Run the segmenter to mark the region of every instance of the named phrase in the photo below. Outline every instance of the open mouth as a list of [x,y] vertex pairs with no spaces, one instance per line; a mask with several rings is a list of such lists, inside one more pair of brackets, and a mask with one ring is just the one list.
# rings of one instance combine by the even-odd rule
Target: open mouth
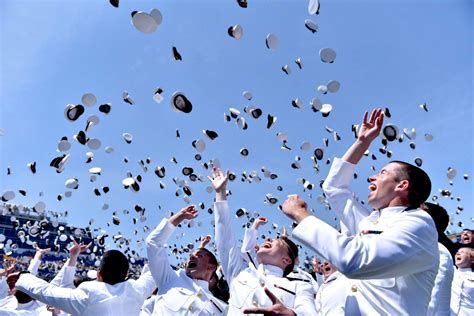
[[187,266],[189,269],[193,269],[197,267],[197,262],[193,261],[189,261]]
[[272,247],[271,243],[269,242],[265,242],[262,247],[264,248],[271,249]]
[[369,188],[370,191],[375,191],[377,188],[375,184],[371,183],[368,188]]

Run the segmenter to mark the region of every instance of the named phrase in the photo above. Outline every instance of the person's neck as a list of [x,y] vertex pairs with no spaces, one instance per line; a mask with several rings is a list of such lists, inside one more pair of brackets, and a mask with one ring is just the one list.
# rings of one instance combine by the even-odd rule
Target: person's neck
[[408,207],[410,206],[408,202],[408,201],[405,200],[398,197],[390,201],[388,205],[385,207],[383,208],[394,207]]

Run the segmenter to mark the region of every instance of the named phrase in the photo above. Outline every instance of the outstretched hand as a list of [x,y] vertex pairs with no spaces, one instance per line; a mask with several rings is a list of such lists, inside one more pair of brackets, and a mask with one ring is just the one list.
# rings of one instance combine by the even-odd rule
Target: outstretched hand
[[200,249],[201,248],[205,248],[210,241],[211,241],[212,237],[209,235],[201,237]]
[[35,244],[34,242],[33,247],[35,248],[36,252],[34,258],[38,260],[41,260],[42,256],[45,254],[50,252],[51,248],[47,248],[43,249],[39,248],[39,247],[36,242]]
[[368,112],[364,112],[363,121],[360,127],[358,134],[358,140],[365,142],[372,142],[380,133],[383,124],[384,118],[384,113],[382,109],[374,109],[371,114],[370,118],[368,121]]
[[272,316],[296,316],[296,313],[292,310],[286,307],[269,289],[265,287],[264,290],[266,294],[271,300],[273,305],[268,307],[260,307],[248,308],[244,309],[243,314],[260,314]]
[[222,170],[218,168],[213,168],[213,170],[212,177],[208,176],[209,181],[210,180],[213,187],[216,192],[216,201],[221,201],[226,200],[226,191],[229,173],[228,170],[225,174]]
[[178,226],[182,221],[186,219],[188,220],[196,218],[198,215],[198,211],[193,204],[182,209],[171,217],[170,216],[169,222],[175,226]]
[[258,230],[259,227],[266,224],[268,221],[268,219],[264,217],[259,217],[255,219],[253,224],[252,227],[253,229]]
[[5,261],[3,269],[0,269],[0,277],[5,276],[7,276],[15,271],[16,261],[16,259],[10,259],[6,261]]
[[371,114],[369,121],[368,118],[368,112],[364,112],[363,121],[360,127],[357,140],[346,152],[343,156],[342,160],[353,164],[357,164],[361,159],[373,140],[379,135],[382,128],[383,123],[384,119],[384,112],[380,109],[374,109]]
[[77,243],[74,239],[73,241],[73,245],[69,250],[70,256],[77,256],[81,253],[87,250],[92,244],[92,242],[86,245],[82,243]]

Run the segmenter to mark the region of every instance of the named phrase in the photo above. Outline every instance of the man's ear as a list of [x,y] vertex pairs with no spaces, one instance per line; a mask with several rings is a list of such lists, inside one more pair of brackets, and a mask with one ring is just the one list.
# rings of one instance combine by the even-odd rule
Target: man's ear
[[397,185],[395,189],[397,191],[408,191],[410,187],[410,183],[409,180],[405,179],[406,180],[401,180]]
[[287,256],[284,256],[282,259],[283,263],[287,265],[291,264],[292,262],[291,258]]
[[217,266],[213,264],[208,264],[207,269],[209,271],[213,271],[213,272],[217,270]]
[[96,280],[100,282],[103,282],[102,275],[101,276],[101,271],[99,271],[101,270],[97,271],[97,276]]

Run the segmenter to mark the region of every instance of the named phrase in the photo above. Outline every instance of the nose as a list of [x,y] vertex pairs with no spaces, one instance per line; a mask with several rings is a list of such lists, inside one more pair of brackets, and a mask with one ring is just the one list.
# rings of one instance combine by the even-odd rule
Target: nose
[[368,178],[369,182],[375,181],[377,175],[373,175]]
[[265,241],[271,242],[272,240],[273,239],[269,237],[265,239],[267,240]]

